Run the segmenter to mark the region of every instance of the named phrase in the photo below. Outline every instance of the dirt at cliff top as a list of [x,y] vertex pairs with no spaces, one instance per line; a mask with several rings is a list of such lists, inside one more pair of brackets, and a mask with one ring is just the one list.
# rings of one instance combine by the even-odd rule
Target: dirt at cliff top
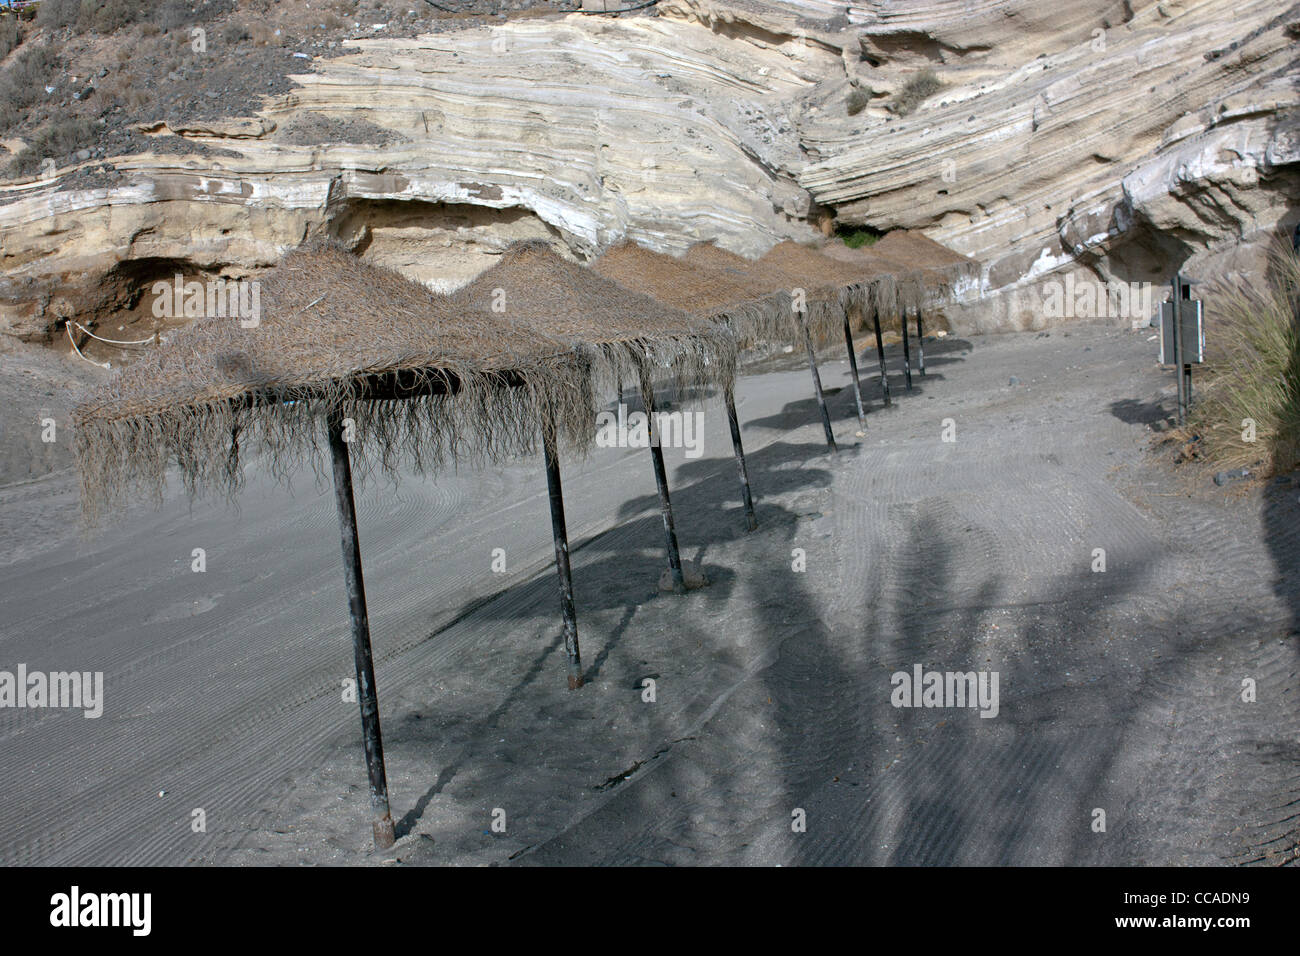
[[[166,121],[171,124],[254,114],[268,97],[286,93],[296,86],[290,76],[313,72],[312,59],[345,54],[344,41],[363,37],[408,36],[467,28],[491,21],[566,13],[578,8],[580,0],[437,0],[315,0],[240,0],[236,4],[212,0],[168,17],[160,15],[125,24],[106,34],[82,29],[83,23],[61,26],[35,9],[18,19],[18,46],[0,61],[0,178],[31,179],[46,159],[53,159],[57,167],[168,148],[156,138],[141,134],[136,127]],[[353,130],[329,126],[298,135],[350,136]],[[95,184],[109,185],[121,176],[111,169],[98,171]],[[203,153],[203,148],[179,139],[170,148]]]

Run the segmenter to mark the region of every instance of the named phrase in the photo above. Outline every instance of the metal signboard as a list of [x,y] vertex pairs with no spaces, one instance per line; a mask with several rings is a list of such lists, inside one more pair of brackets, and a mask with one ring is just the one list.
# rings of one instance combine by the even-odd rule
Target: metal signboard
[[[1205,341],[1202,300],[1185,299],[1178,303],[1181,320],[1182,358],[1184,364],[1204,364]],[[1167,365],[1175,365],[1173,326],[1174,302],[1167,301],[1160,304],[1160,348],[1159,363]]]

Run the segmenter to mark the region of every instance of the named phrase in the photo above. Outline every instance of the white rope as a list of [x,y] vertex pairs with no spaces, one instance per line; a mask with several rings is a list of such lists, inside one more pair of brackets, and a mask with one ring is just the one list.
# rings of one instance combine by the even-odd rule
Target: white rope
[[83,354],[77,345],[72,335],[71,326],[76,323],[69,321],[65,326],[69,340],[76,354],[85,361],[96,366],[107,369],[111,368],[111,364],[106,362],[102,363],[88,358]]
[[96,335],[88,329],[81,325],[69,319],[67,323],[70,326],[74,325],[81,331],[97,340],[108,344],[121,346],[150,344],[155,341],[155,337],[153,336],[143,340],[124,341],[107,339]]

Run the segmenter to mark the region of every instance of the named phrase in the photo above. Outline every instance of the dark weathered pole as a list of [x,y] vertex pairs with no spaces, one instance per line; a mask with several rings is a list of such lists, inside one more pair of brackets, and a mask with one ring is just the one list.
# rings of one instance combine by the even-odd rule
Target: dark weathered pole
[[369,774],[374,839],[377,848],[386,849],[395,843],[394,826],[390,812],[362,568],[351,477],[349,452],[343,433],[343,419],[337,409],[330,413],[327,426],[333,469],[334,486],[340,526],[343,562],[352,623],[354,658],[364,746]]
[[918,359],[918,366],[919,374],[924,377],[926,373],[924,361],[923,334],[923,322],[921,310],[918,308],[916,315],[916,328]]
[[885,406],[891,405],[891,398],[887,375],[887,365],[884,350],[881,324],[878,308],[873,308],[875,338],[879,361],[883,400]]
[[1176,373],[1177,397],[1177,421],[1179,425],[1185,424],[1187,404],[1185,394],[1185,384],[1183,366],[1183,347],[1181,337],[1181,276],[1177,272],[1171,282],[1172,290],[1172,321],[1173,355]]
[[901,307],[900,312],[900,322],[902,338],[904,380],[905,390],[912,390],[912,378],[910,364],[910,357],[909,338],[907,324],[906,307]]
[[852,381],[860,430],[865,432],[867,428],[855,350],[847,312],[844,319],[844,332],[849,361],[851,367]]
[[581,665],[568,543],[560,472],[556,447],[555,426],[553,421],[546,421],[543,430],[543,443],[557,571],[559,581],[564,640],[568,663],[568,688],[574,691],[584,684]]
[[686,589],[672,511],[665,467],[656,426],[653,387],[648,375],[643,368],[640,384],[643,403],[649,432],[652,459],[660,502],[670,569],[674,593],[685,593]]
[[741,482],[743,503],[746,515],[747,528],[750,532],[757,529],[757,523],[751,493],[738,418],[734,400],[733,386],[728,385],[724,393],[733,447]]
[[834,452],[838,450],[836,445],[821,381],[806,315],[802,316],[802,320],[806,349],[816,396],[821,415],[828,447]]
[[[1192,363],[1184,360],[1183,371],[1185,381],[1184,396],[1187,408],[1189,411],[1192,398]],[[1179,276],[1183,301],[1190,303],[1191,299],[1191,287],[1189,282],[1183,279]],[[1180,338],[1183,350],[1184,359],[1186,359],[1186,343]],[[1199,354],[1199,342],[1193,346],[1195,354]]]

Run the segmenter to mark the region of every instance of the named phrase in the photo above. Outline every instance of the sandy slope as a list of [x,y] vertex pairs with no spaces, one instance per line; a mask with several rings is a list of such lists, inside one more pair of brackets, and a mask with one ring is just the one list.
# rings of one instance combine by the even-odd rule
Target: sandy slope
[[[708,405],[706,456],[694,462],[670,452],[682,546],[706,565],[714,586],[681,598],[654,593],[663,552],[646,454],[607,450],[565,467],[587,688],[566,692],[541,476],[535,464],[365,490],[360,505],[391,793],[402,839],[391,852],[371,851],[356,710],[336,690],[351,668],[332,506],[304,477],[292,498],[257,481],[237,515],[204,505],[134,513],[117,529],[90,543],[60,536],[72,499],[60,478],[0,491],[7,532],[42,521],[49,536],[0,568],[0,664],[106,670],[107,713],[97,722],[56,712],[0,711],[0,861],[22,862],[423,863],[1120,863],[1288,860],[1295,856],[1299,714],[1295,639],[1298,489],[1289,484],[1244,493],[1173,475],[1147,457],[1148,428],[1171,386],[1142,335],[1097,327],[929,344],[929,375],[890,412],[873,407],[867,439],[834,461],[823,453],[803,371],[777,368],[744,379],[739,395],[762,527],[744,534],[722,414]],[[999,671],[1001,714],[891,708],[889,675],[917,663],[937,669]],[[833,396],[843,445],[852,442],[851,396]],[[507,549],[508,573],[489,572],[491,548]],[[1258,681],[1259,703],[1240,702],[1242,677]],[[191,548],[207,549],[208,572],[189,572]],[[207,810],[207,834],[190,831],[194,807]],[[941,419],[956,420],[957,442],[940,442]],[[1095,547],[1107,549],[1107,573],[1089,570]],[[1106,809],[1107,833],[1090,830],[1093,808]],[[506,811],[506,833],[489,830],[493,808]],[[642,678],[657,681],[657,701],[641,701]],[[825,369],[830,385],[846,384],[845,364]],[[791,572],[793,548],[807,552],[807,572]],[[790,831],[795,808],[807,812],[807,833]]]

